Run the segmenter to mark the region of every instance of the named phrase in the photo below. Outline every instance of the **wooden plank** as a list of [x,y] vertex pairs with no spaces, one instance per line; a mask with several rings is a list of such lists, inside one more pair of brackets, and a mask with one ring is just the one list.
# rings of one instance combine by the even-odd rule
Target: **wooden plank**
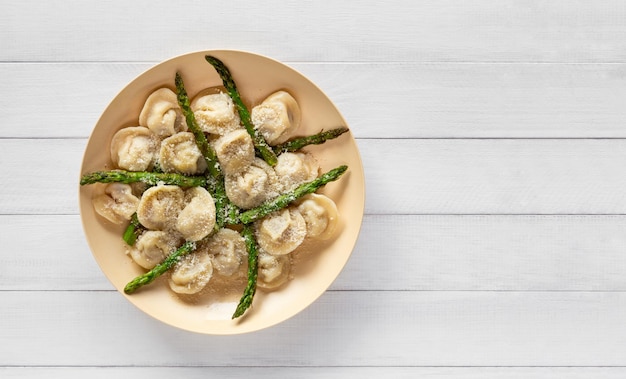
[[626,337],[626,292],[466,292],[364,291],[328,292],[309,308],[293,318],[275,327],[250,334],[230,336],[208,336],[183,332],[158,322],[137,311],[116,292],[1,291],[0,297],[3,307],[3,321],[0,330],[0,366],[198,366],[283,366],[287,367],[334,366],[382,367],[391,366],[625,366],[626,349],[623,342]]
[[25,213],[30,214],[78,214],[78,192],[81,162],[86,144],[86,139],[51,139],[17,140],[0,140],[0,163],[3,168],[3,178],[11,178],[0,199],[0,214],[7,214]]
[[[626,243],[626,216],[445,216],[367,215],[364,220],[360,236],[350,261],[332,286],[330,291],[405,290],[432,291],[448,290],[545,291],[626,291],[626,255],[623,248]],[[0,255],[0,289],[16,291],[51,290],[109,290],[113,289],[96,264],[83,237],[79,215],[12,215],[0,217],[0,244],[9,253]]]
[[7,114],[6,123],[1,127],[0,137],[11,138],[64,138],[88,137],[100,116],[109,103],[125,85],[150,66],[145,64],[107,64],[97,63],[65,64],[14,63],[10,64],[0,64],[0,74],[10,91],[5,91],[0,95],[0,99],[11,105],[12,111]]
[[425,291],[448,290],[546,291],[626,291],[626,255],[623,248],[626,243],[626,217],[622,216],[422,216],[400,215],[370,215],[365,217],[360,236],[350,261],[331,289],[338,290],[418,290]]
[[2,215],[0,219],[0,229],[4,231],[0,237],[0,244],[7,253],[0,256],[0,289],[19,291],[42,290],[110,290],[114,288],[102,273],[91,253],[85,239],[79,215]]
[[623,155],[626,151],[626,140],[476,140],[358,140],[366,172],[367,212],[381,214],[626,214],[626,197],[622,190],[626,184],[623,175]]
[[626,16],[626,10],[619,1],[577,1],[574,6],[569,0],[534,3],[519,2],[512,0],[501,1],[496,5],[491,1],[398,1],[391,4],[365,3],[358,1],[326,2],[321,7],[316,3],[306,2],[293,7],[276,0],[254,3],[235,1],[226,5],[203,1],[187,2],[184,7],[173,7],[170,2],[142,0],[131,3],[105,2],[90,4],[76,0],[65,2],[62,7],[43,6],[38,0],[2,3],[0,24],[6,37],[0,57],[0,61],[136,61],[159,60],[190,51],[224,47],[255,51],[284,60],[313,61],[544,61],[556,62],[566,61],[603,62],[624,61],[626,48],[626,27],[622,21]]
[[458,368],[436,367],[34,367],[0,368],[0,374],[4,379],[53,378],[71,379],[75,378],[108,379],[112,377],[166,379],[174,378],[201,379],[212,377],[239,379],[245,377],[253,377],[259,379],[288,378],[307,378],[350,379],[380,377],[384,376],[399,379],[429,378],[446,379],[550,379],[557,377],[566,377],[572,379],[622,379],[626,374],[626,369],[621,367],[594,367],[590,368],[568,367],[532,367],[528,368],[512,367],[468,367]]
[[[536,139],[508,140],[493,139],[457,140],[397,140],[363,139],[358,141],[366,173],[366,213],[371,214],[626,214],[625,178],[623,174],[623,163],[626,158],[626,139],[598,140],[594,139],[570,140]],[[31,140],[12,140],[0,140],[0,159],[5,177],[12,179],[0,200],[0,214],[76,214],[79,173],[82,156],[86,143],[85,139]]]
[[[626,137],[626,111],[622,99],[626,97],[626,64],[617,64],[429,63],[361,63],[319,64],[292,62],[290,65],[310,78],[333,100],[358,138],[513,138],[521,137],[542,138],[605,138]],[[0,102],[12,105],[13,111],[4,114],[5,126],[0,129],[0,138],[37,138],[54,137],[87,138],[109,101],[131,80],[152,65],[143,63],[106,63],[42,63],[34,64],[12,63],[0,64],[0,75],[11,90],[0,93]]]

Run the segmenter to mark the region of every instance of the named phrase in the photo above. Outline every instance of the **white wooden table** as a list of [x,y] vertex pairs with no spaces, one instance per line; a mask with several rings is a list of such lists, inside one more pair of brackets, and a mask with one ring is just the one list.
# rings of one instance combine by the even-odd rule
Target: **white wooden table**
[[[626,3],[619,1],[398,1],[384,5],[359,1],[192,1],[182,6],[172,1],[80,1],[52,2],[25,0],[0,4],[0,66],[1,90],[0,164],[3,182],[0,209],[0,378],[179,378],[367,377],[446,378],[625,378],[626,374]],[[158,62],[186,52],[222,48],[246,50],[279,59],[300,71],[321,87],[344,114],[361,150],[367,182],[366,214],[359,240],[350,262],[332,287],[312,306],[283,324],[255,333],[229,337],[198,335],[169,327],[140,312],[115,291],[95,263],[82,234],[77,198],[79,169],[87,138],[104,107],[128,81]]]

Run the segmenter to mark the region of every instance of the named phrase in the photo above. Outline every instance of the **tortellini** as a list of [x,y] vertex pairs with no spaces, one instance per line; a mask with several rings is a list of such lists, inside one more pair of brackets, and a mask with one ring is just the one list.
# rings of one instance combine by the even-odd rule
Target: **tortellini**
[[322,239],[327,239],[334,235],[337,227],[339,216],[338,210],[333,200],[324,195],[312,193],[307,195],[300,200],[297,208],[304,219],[306,224],[306,229],[307,237],[312,237]]
[[159,155],[159,164],[164,172],[176,172],[189,175],[202,173],[207,168],[205,160],[196,143],[193,133],[189,132],[180,132],[164,139],[161,144]]
[[181,241],[174,234],[162,231],[144,231],[138,238],[134,245],[130,250],[129,254],[135,263],[148,270],[153,268],[162,261],[173,251],[178,247]]
[[194,294],[200,292],[208,283],[212,277],[213,271],[213,266],[211,258],[204,250],[198,250],[182,257],[173,268],[168,281],[171,289],[175,292],[181,294]]
[[279,287],[288,281],[291,269],[291,261],[289,255],[275,256],[270,254],[262,250],[260,250],[258,254],[258,269],[257,286],[267,290],[272,290]]
[[145,171],[152,167],[156,159],[159,146],[159,141],[155,134],[148,128],[141,126],[125,127],[116,132],[111,141],[110,153],[113,164],[122,169],[132,171]]
[[140,113],[139,118],[139,124],[150,129],[154,134],[160,138],[164,138],[187,129],[186,121],[182,114],[182,111],[178,103],[176,94],[171,90],[167,88],[160,88],[149,95]]
[[104,193],[94,198],[92,202],[95,210],[99,215],[116,224],[120,224],[129,220],[138,207],[140,200],[133,194],[131,185],[120,183],[110,183],[105,186]]
[[234,104],[230,96],[217,87],[206,89],[198,94],[191,102],[190,106],[193,112],[199,127],[205,132],[221,135],[241,127],[239,114],[236,112]]
[[167,230],[172,228],[185,204],[185,193],[180,187],[173,185],[159,185],[147,189],[143,194],[139,202],[137,209],[137,217],[140,223],[145,227],[152,230]]
[[255,235],[259,246],[268,253],[274,255],[285,255],[295,250],[305,239],[307,230],[305,221],[303,217],[297,209],[290,207],[272,213],[255,223]]
[[258,206],[266,200],[275,196],[278,194],[277,187],[277,179],[276,174],[272,167],[260,158],[256,157],[250,166],[249,166],[241,172],[225,175],[225,187],[226,193],[231,202],[241,208],[246,209]]
[[185,205],[178,215],[176,223],[176,230],[181,233],[184,238],[188,241],[198,241],[209,235],[215,226],[216,218],[216,210],[213,198],[207,190],[201,187],[196,187],[185,190]]
[[301,184],[316,179],[319,173],[319,165],[315,158],[310,154],[301,152],[295,153],[286,152],[278,156],[277,163],[274,169],[277,175],[277,179],[280,184],[280,188],[281,192],[292,190]]
[[296,100],[287,91],[277,91],[269,96],[260,104],[252,108],[251,113],[251,119],[255,127],[263,136],[270,145],[281,143],[285,141],[293,132],[299,128],[301,120],[301,110]]
[[251,137],[245,129],[238,129],[227,133],[215,141],[214,148],[218,159],[223,172],[230,174],[235,174],[242,171],[252,163],[255,157],[254,145]]
[[[213,280],[215,287],[245,284],[248,253],[245,239],[239,232],[240,226],[227,225],[216,229],[216,202],[207,188],[213,188],[215,177],[209,176],[209,186],[185,188],[176,185],[136,183],[131,185],[118,183],[105,185],[103,194],[92,198],[97,214],[117,224],[127,223],[135,212],[143,230],[127,253],[134,262],[146,270],[152,269],[186,241],[197,244],[195,250],[179,259],[167,275],[168,286],[177,294],[190,295],[199,293]],[[223,87],[210,87],[197,94],[189,104],[198,124],[214,151],[224,178],[224,188],[229,201],[244,211],[317,178],[320,172],[320,164],[311,153],[299,151],[278,153],[276,165],[272,167],[256,154],[253,138],[243,126],[235,104]],[[175,92],[168,88],[159,88],[148,96],[139,115],[139,126],[125,127],[116,132],[111,141],[110,154],[114,168],[132,171],[158,171],[188,175],[208,175],[207,163],[198,146],[194,134],[189,131]],[[330,239],[338,230],[339,216],[337,206],[330,197],[313,193],[254,222],[254,230],[258,251],[257,287],[270,292],[290,280],[292,260],[306,238]],[[254,127],[271,146],[281,144],[293,136],[301,124],[302,112],[295,98],[286,91],[280,90],[273,93],[251,109],[250,116]]]
[[221,229],[208,239],[206,246],[207,251],[212,258],[213,267],[217,273],[223,276],[231,276],[240,270],[247,255],[247,251],[244,239],[238,232],[227,228]]

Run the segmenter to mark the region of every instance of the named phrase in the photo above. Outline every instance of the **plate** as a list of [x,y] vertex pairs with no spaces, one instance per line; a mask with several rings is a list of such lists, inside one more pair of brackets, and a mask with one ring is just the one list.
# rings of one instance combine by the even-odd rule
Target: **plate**
[[[145,272],[126,255],[127,248],[121,238],[123,226],[113,225],[95,213],[91,202],[98,186],[86,185],[79,188],[79,202],[81,218],[86,238],[93,255],[104,274],[118,291],[131,303],[150,316],[174,327],[198,333],[218,335],[237,334],[260,330],[280,323],[299,313],[321,296],[338,276],[346,264],[355,246],[363,218],[365,194],[363,169],[359,152],[353,134],[349,132],[324,144],[306,148],[318,159],[323,173],[340,165],[348,165],[348,170],[339,180],[328,184],[319,191],[332,198],[337,205],[340,216],[339,230],[335,238],[323,243],[309,243],[309,247],[292,268],[292,279],[276,291],[268,292],[258,289],[252,306],[243,317],[232,320],[231,316],[242,293],[226,296],[211,296],[196,302],[183,301],[172,293],[164,281],[157,281],[130,295],[124,293],[123,288],[131,279]],[[147,96],[159,87],[167,87],[173,90],[175,73],[180,71],[190,98],[204,88],[222,85],[221,80],[213,68],[203,57],[208,54],[219,58],[230,70],[243,100],[249,108],[259,103],[270,94],[281,89],[289,91],[299,103],[302,113],[302,123],[297,135],[305,135],[342,126],[349,127],[335,105],[317,86],[296,70],[273,59],[249,52],[226,50],[192,52],[164,61],[145,71],[121,90],[104,111],[94,128],[87,143],[80,174],[111,168],[109,144],[114,133],[122,127],[138,125],[138,116]]]

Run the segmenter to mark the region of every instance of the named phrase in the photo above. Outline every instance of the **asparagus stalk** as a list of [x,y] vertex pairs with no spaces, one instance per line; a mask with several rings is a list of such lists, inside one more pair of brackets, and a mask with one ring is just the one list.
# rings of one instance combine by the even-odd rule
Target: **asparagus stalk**
[[82,185],[98,183],[111,183],[116,182],[130,184],[128,183],[142,182],[151,185],[156,185],[160,183],[177,185],[183,187],[189,187],[202,186],[206,185],[206,178],[201,176],[187,176],[175,173],[165,173],[147,172],[143,171],[139,172],[120,170],[112,170],[110,171],[98,171],[86,174],[81,177],[80,184]]
[[198,125],[193,112],[190,106],[190,100],[186,91],[181,74],[177,72],[175,76],[175,84],[177,92],[177,99],[186,120],[187,126],[194,136],[198,147],[204,158],[207,164],[208,171],[213,178],[218,179],[222,176],[216,155],[203,132]]
[[238,209],[235,205],[231,203],[226,194],[223,175],[215,152],[209,144],[207,139],[203,132],[198,125],[193,112],[190,106],[190,101],[186,91],[182,77],[179,73],[176,73],[175,82],[177,93],[177,100],[186,119],[188,128],[194,135],[197,145],[203,156],[206,162],[211,179],[207,184],[214,196],[216,208],[216,230],[220,229],[227,223],[232,223],[238,213]]
[[138,219],[136,211],[131,217],[130,223],[125,230],[123,234],[123,240],[130,246],[134,245],[139,234],[142,232],[143,228]]
[[245,241],[248,253],[248,270],[247,285],[236,309],[231,319],[239,318],[251,305],[256,291],[256,285],[258,273],[258,248],[252,225],[244,225],[243,229],[241,233]]
[[264,203],[257,207],[248,210],[241,213],[239,217],[240,222],[244,224],[248,224],[260,219],[273,212],[282,209],[302,197],[316,191],[327,183],[337,180],[348,168],[345,164],[327,172],[312,181],[304,183],[292,190],[278,196]]
[[196,242],[188,241],[172,253],[162,262],[149,271],[135,278],[125,286],[124,291],[127,294],[131,294],[141,287],[152,282],[167,271],[177,263],[180,258],[192,252],[196,249]]
[[276,155],[279,155],[285,152],[293,152],[301,149],[306,146],[322,144],[328,140],[336,138],[349,130],[348,128],[342,127],[338,128],[332,129],[326,131],[322,131],[316,134],[307,136],[293,138],[281,144],[272,147]]
[[242,100],[232,76],[229,70],[222,61],[215,57],[206,54],[205,58],[215,69],[222,80],[224,86],[232,99],[239,114],[242,123],[249,135],[252,137],[253,143],[260,156],[271,166],[275,166],[277,162],[277,156],[264,138],[253,125],[250,114]]

